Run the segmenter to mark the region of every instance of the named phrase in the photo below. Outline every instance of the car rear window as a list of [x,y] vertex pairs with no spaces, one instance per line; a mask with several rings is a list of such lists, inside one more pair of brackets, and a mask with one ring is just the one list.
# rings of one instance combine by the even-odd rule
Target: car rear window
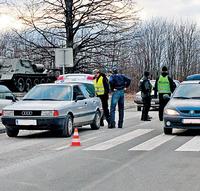
[[83,83],[83,84],[86,88],[88,92],[90,95],[90,97],[94,97],[95,95],[95,88],[93,84]]

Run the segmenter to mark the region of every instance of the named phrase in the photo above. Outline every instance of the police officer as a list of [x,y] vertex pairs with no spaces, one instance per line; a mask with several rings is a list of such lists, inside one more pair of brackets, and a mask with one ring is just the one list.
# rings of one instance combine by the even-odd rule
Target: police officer
[[108,106],[109,92],[109,85],[108,80],[105,74],[106,73],[104,73],[98,69],[96,69],[93,71],[95,75],[94,81],[95,91],[96,94],[101,100],[102,105],[104,114],[102,118],[101,117],[100,125],[103,126],[104,126],[104,115],[108,124],[109,127],[110,123],[110,118]]
[[149,72],[147,71],[144,72],[144,76],[140,81],[139,88],[141,92],[141,95],[143,103],[143,107],[141,119],[143,121],[150,121],[150,116],[149,118],[148,114],[151,104],[151,94],[152,86],[149,79]]
[[172,79],[168,75],[168,70],[166,66],[163,66],[162,69],[161,75],[157,79],[155,83],[154,94],[155,98],[157,97],[157,93],[158,91],[159,101],[159,117],[160,121],[163,121],[163,112],[164,108],[168,101],[169,100],[165,99],[165,95],[168,94],[170,96],[173,91],[175,90],[176,86]]
[[119,119],[118,124],[118,128],[122,128],[123,124],[124,114],[124,90],[128,87],[129,87],[131,81],[129,78],[122,74],[118,74],[118,72],[117,68],[113,68],[112,70],[112,74],[109,79],[110,86],[112,93],[111,105],[110,109],[110,113],[111,125],[110,124],[109,128],[115,128],[115,114],[116,106],[118,103]]

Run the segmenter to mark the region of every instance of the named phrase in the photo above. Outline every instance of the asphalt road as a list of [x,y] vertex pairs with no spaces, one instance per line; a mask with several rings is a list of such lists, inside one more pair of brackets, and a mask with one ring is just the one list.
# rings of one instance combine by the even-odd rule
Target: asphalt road
[[0,191],[7,191],[87,191],[169,191],[186,191],[190,190],[195,191],[200,191],[200,186],[199,182],[200,176],[199,172],[200,164],[199,162],[200,152],[200,131],[192,131],[176,130],[172,136],[163,135],[162,128],[162,123],[158,120],[157,111],[151,111],[150,115],[154,118],[149,122],[140,121],[140,115],[142,114],[134,109],[126,110],[125,117],[126,117],[125,124],[123,129],[107,129],[106,126],[96,131],[92,131],[87,127],[83,129],[79,129],[79,134],[81,142],[81,147],[70,147],[71,138],[65,138],[57,137],[53,134],[49,132],[35,131],[20,131],[18,138],[9,138],[4,133],[0,135]]

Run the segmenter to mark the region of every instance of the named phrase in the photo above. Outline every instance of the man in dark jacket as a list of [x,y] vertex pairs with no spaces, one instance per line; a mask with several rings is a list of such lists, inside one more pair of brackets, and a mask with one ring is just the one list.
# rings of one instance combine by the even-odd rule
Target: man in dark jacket
[[152,86],[149,79],[149,73],[150,72],[146,71],[144,72],[144,76],[140,81],[139,87],[141,92],[141,95],[143,103],[143,107],[141,119],[143,121],[150,121],[150,119],[148,115],[149,110],[151,105],[151,96]]
[[168,75],[168,70],[166,66],[163,66],[162,69],[161,75],[157,79],[155,84],[154,93],[155,98],[157,97],[157,93],[158,91],[159,101],[159,117],[160,121],[163,121],[163,112],[164,108],[168,101],[164,98],[165,96],[163,95],[168,94],[170,96],[173,91],[175,90],[176,86],[176,85],[173,81]]
[[109,80],[110,86],[112,92],[111,107],[110,106],[111,126],[108,128],[115,128],[115,114],[116,106],[118,103],[119,119],[118,124],[118,128],[122,128],[123,124],[124,114],[124,89],[125,91],[127,87],[129,87],[131,81],[129,78],[122,74],[118,74],[118,72],[117,68],[113,68],[112,73]]
[[104,126],[104,115],[108,124],[109,127],[110,125],[110,116],[108,107],[109,91],[109,85],[108,80],[105,74],[101,70],[97,69],[95,69],[94,72],[95,76],[94,80],[95,92],[96,94],[101,100],[102,105],[104,114],[102,118],[101,117],[100,125],[103,126]]

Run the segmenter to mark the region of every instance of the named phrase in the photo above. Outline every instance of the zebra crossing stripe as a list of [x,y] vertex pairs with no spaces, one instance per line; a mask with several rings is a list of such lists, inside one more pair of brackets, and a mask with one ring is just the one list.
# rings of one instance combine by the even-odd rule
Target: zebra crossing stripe
[[175,136],[161,134],[145,142],[134,147],[128,150],[141,151],[148,151],[152,150],[168,141],[174,138]]
[[117,137],[109,140],[102,143],[97,144],[87,148],[83,149],[84,150],[107,150],[111,148],[126,142],[130,140],[145,134],[150,132],[154,130],[152,129],[138,129],[133,131]]
[[189,141],[184,144],[180,147],[175,150],[176,151],[200,151],[200,137],[198,136],[196,136]]

